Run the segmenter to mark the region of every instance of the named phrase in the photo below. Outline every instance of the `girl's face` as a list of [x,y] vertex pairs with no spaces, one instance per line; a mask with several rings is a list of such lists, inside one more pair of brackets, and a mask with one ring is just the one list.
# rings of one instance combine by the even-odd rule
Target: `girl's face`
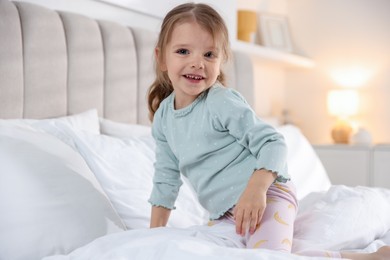
[[[198,95],[209,88],[215,83],[220,72],[220,68],[222,60],[222,50],[215,43],[211,34],[202,28],[195,22],[186,22],[175,26],[172,32],[171,38],[167,45],[163,55],[164,59],[160,65],[161,71],[166,71],[172,83],[175,94],[175,108],[179,109],[189,105],[196,99]],[[159,54],[159,50],[156,50],[157,57]]]

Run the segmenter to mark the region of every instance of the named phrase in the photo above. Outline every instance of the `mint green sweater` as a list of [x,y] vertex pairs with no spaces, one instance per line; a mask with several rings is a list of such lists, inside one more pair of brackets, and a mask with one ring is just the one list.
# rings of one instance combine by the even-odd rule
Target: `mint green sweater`
[[283,136],[277,132],[274,128],[260,120],[241,95],[236,91],[217,83],[208,90],[204,92],[190,105],[182,109],[174,110],[174,92],[163,101],[155,114],[152,131],[157,146],[156,153],[155,172],[153,181],[154,185],[149,201],[153,205],[173,209],[179,189],[182,184],[180,173],[187,177],[197,194],[200,203],[210,214],[210,219],[217,219],[236,204],[240,196],[244,190],[251,175],[256,169],[266,169],[277,173],[277,181],[285,182],[289,179],[286,163],[287,151]]

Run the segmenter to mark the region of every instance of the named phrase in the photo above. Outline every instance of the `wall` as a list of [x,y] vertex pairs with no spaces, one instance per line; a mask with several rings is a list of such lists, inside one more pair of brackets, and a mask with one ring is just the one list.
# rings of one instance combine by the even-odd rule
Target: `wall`
[[[280,122],[283,121],[282,114],[285,109],[285,93],[286,71],[283,67],[273,63],[265,62],[260,58],[253,58],[254,67],[255,97],[255,104],[254,109],[258,115],[270,122],[276,120]],[[270,13],[282,15],[287,15],[287,0],[237,0],[237,9],[242,10],[250,10],[259,13]]]
[[[236,23],[236,8],[249,9],[264,12],[287,15],[294,46],[294,52],[312,58],[317,65],[314,69],[284,69],[254,59],[255,66],[256,102],[254,109],[262,117],[275,116],[280,117],[284,109],[288,110],[290,120],[301,128],[303,132],[312,143],[331,143],[330,132],[335,119],[328,115],[326,108],[326,95],[329,89],[343,86],[332,78],[333,70],[341,69],[342,76],[348,74],[351,69],[361,67],[358,77],[366,76],[358,88],[361,95],[361,110],[354,120],[370,131],[375,142],[390,142],[390,74],[388,73],[390,65],[390,1],[386,0],[290,0],[242,0],[225,2],[218,0],[204,0],[219,11],[227,22],[232,40],[235,41]],[[140,10],[133,10],[129,7],[123,8],[106,2],[114,3],[119,0],[23,0],[47,6],[51,8],[81,13],[95,18],[113,20],[132,26],[158,31],[162,15],[146,14]],[[170,9],[167,1],[155,2],[163,14]],[[151,0],[138,0],[139,3],[146,4]],[[187,2],[189,0],[175,0],[171,3]]]
[[357,87],[361,97],[361,104],[359,114],[353,118],[358,123],[370,131],[375,143],[390,142],[390,20],[390,1],[386,0],[296,0],[287,2],[287,9],[290,26],[296,51],[315,60],[317,68],[310,70],[290,70],[286,72],[285,93],[286,108],[290,111],[292,120],[297,124],[312,143],[331,143],[330,132],[335,119],[327,114],[326,105],[326,94],[329,89],[334,88],[345,87],[349,82],[339,83],[334,75],[337,70],[343,79],[352,73],[354,80],[358,79]]

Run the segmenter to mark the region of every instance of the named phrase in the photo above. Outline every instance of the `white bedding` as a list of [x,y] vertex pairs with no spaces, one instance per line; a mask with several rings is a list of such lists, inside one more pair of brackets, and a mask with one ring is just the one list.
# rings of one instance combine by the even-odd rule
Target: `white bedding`
[[[190,186],[185,180],[167,228],[148,229],[150,206],[147,202],[152,186],[154,154],[154,145],[149,128],[144,126],[119,124],[100,119],[100,128],[97,113],[91,111],[69,118],[30,121],[20,120],[0,120],[0,141],[0,153],[7,154],[9,161],[0,163],[0,182],[2,186],[0,204],[0,259],[82,259],[300,259],[310,259],[306,257],[263,250],[246,250],[240,237],[236,235],[232,227],[222,223],[210,227],[206,225],[207,213],[199,204]],[[295,126],[283,126],[277,128],[285,137],[289,150],[288,161],[290,172],[299,192],[300,206],[294,233],[293,252],[312,249],[333,250],[360,250],[371,252],[383,245],[390,244],[390,190],[364,187],[331,186],[323,166],[308,142]],[[11,182],[10,175],[17,176],[8,169],[20,172],[18,167],[12,168],[11,155],[7,152],[11,144],[10,135],[18,140],[12,156],[23,155],[17,162],[40,160],[44,162],[44,154],[40,153],[38,158],[34,151],[26,150],[23,143],[27,136],[34,136],[34,145],[45,147],[50,144],[50,161],[54,154],[58,157],[56,166],[61,178],[52,178],[49,183],[40,177],[38,169],[25,168],[19,178],[27,187],[34,177],[35,192],[45,204],[45,211],[40,207],[28,207],[31,194],[17,187],[17,182]],[[66,196],[69,185],[76,185],[73,179],[65,181],[68,168],[79,170],[73,171],[87,181],[77,189],[77,196]],[[11,213],[15,189],[18,193],[19,210],[29,208],[21,215]],[[88,210],[93,211],[95,220],[105,219],[95,226],[88,225]],[[40,230],[32,229],[31,214],[40,216]],[[61,193],[38,193],[39,189],[46,190],[54,187],[61,187]],[[74,213],[59,217],[54,213],[69,208]],[[54,200],[45,200],[44,194],[55,194],[60,197]],[[92,193],[101,195],[98,200],[88,196]],[[45,213],[50,213],[50,225],[44,226],[48,219]],[[19,240],[24,231],[29,240]],[[84,198],[84,207],[80,207],[80,200],[75,198]],[[22,221],[16,224],[15,215]],[[47,178],[48,171],[42,178]],[[56,228],[53,234],[53,224]],[[93,199],[94,203],[87,201]],[[35,241],[33,245],[28,242]]]
[[[390,191],[377,189],[360,187],[355,189],[342,186],[334,186],[327,193],[315,194],[315,198],[311,197],[303,200],[305,207],[298,215],[295,230],[294,250],[307,249],[341,250],[356,249],[360,247],[361,251],[371,252],[384,245],[390,243],[389,221],[390,217],[390,210],[389,205],[383,208],[388,202]],[[131,230],[102,237],[87,245],[78,249],[66,256],[55,256],[44,258],[45,260],[82,259],[138,259],[142,260],[155,259],[268,259],[330,259],[318,257],[314,258],[275,252],[267,250],[253,250],[243,249],[244,246],[232,227],[222,223],[210,227],[206,226],[195,226],[184,229],[172,228],[144,229]]]

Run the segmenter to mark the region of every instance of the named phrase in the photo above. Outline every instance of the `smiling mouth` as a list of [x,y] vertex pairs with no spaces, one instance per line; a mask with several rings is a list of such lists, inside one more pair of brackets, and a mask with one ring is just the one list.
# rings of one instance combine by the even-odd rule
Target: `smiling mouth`
[[196,80],[196,81],[204,79],[204,77],[199,75],[187,74],[183,76],[186,78],[192,80]]

